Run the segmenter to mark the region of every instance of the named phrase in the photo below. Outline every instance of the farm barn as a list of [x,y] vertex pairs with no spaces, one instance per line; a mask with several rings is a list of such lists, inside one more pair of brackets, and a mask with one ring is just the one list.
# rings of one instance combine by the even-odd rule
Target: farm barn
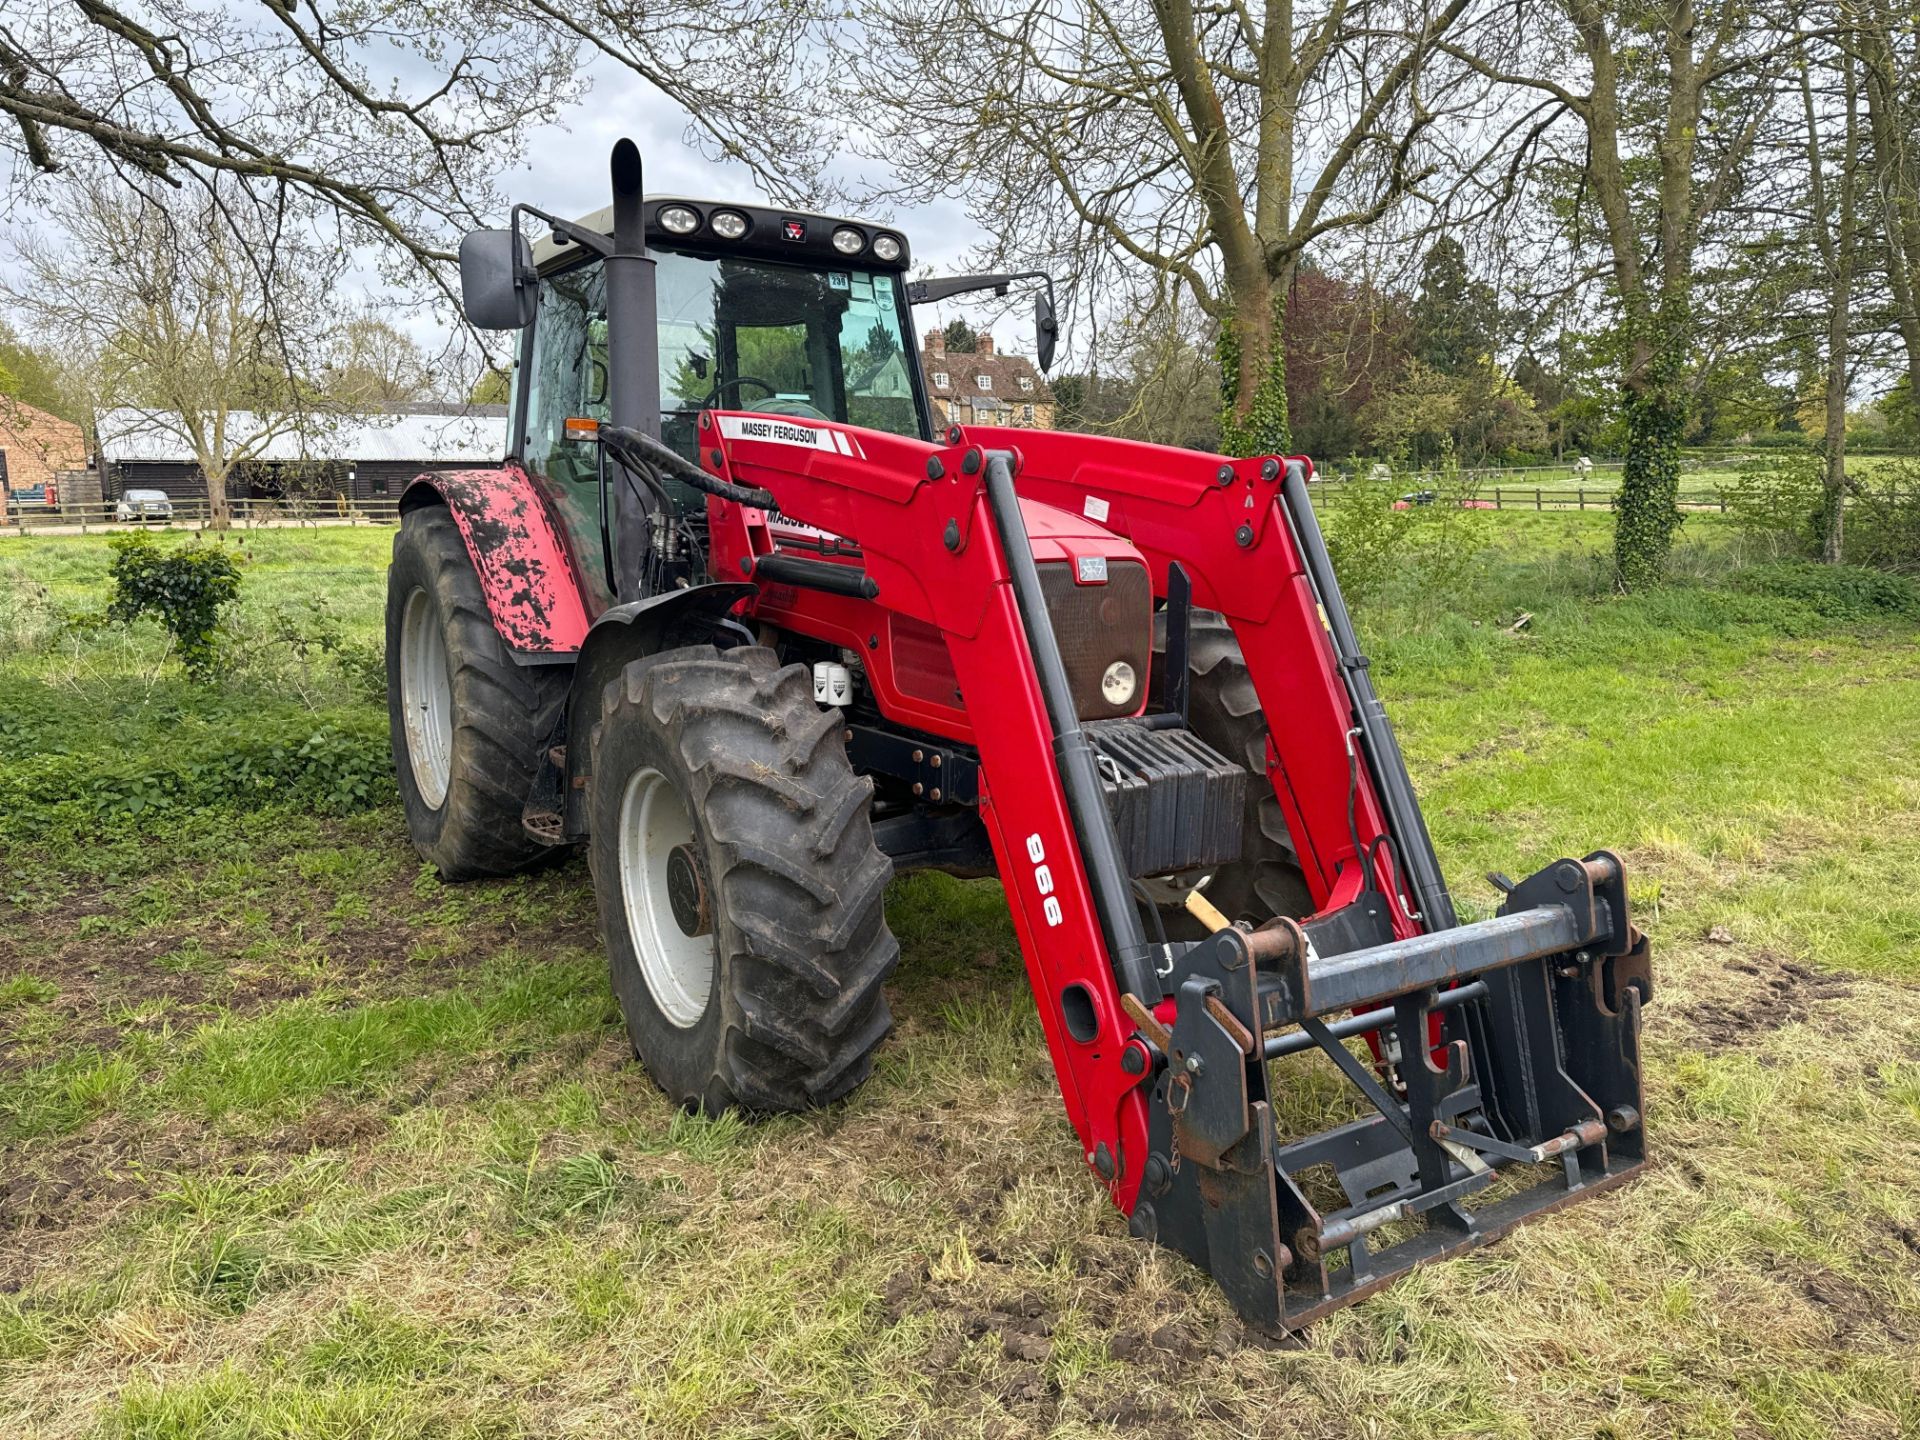
[[[228,478],[229,499],[340,496],[357,501],[398,494],[409,478],[422,472],[498,464],[506,449],[507,413],[505,405],[411,405],[387,411],[315,417],[301,425],[287,424],[256,444],[249,441],[274,427],[274,422],[240,410],[226,417],[231,446],[252,448],[253,457],[235,466]],[[121,407],[101,413],[98,424],[105,497],[112,501],[131,489],[162,490],[176,501],[205,498],[205,481],[177,415]]]

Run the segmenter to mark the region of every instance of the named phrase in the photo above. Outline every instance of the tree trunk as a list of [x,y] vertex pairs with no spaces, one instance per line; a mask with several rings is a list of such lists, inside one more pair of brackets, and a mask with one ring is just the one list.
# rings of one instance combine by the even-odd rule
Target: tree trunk
[[1223,453],[1236,456],[1286,454],[1291,446],[1285,363],[1285,287],[1261,275],[1248,278],[1229,292],[1234,311],[1221,325],[1218,352],[1222,384],[1221,445]]
[[1865,64],[1864,85],[1876,174],[1886,234],[1888,278],[1907,359],[1908,375],[1915,405],[1920,405],[1920,301],[1915,285],[1920,282],[1920,175],[1916,175],[1901,97],[1912,77],[1901,73],[1900,62],[1889,32],[1887,11],[1874,6],[1876,12],[1858,30],[1859,53]]
[[1850,306],[1855,261],[1858,112],[1857,78],[1852,54],[1843,48],[1841,54],[1847,112],[1837,213],[1831,219],[1830,304],[1824,426],[1826,459],[1822,523],[1823,559],[1830,564],[1841,564],[1844,552],[1845,465]]
[[1814,239],[1827,276],[1828,324],[1823,426],[1824,469],[1820,529],[1822,558],[1829,564],[1841,563],[1844,547],[1845,459],[1851,289],[1854,277],[1859,124],[1858,79],[1853,51],[1842,45],[1835,58],[1842,75],[1846,107],[1837,196],[1827,185],[1825,153],[1809,55],[1802,49],[1799,70],[1808,159],[1809,208]]
[[205,482],[208,510],[206,528],[223,531],[231,528],[231,508],[227,492],[227,470],[221,469],[217,472],[202,461],[201,467]]

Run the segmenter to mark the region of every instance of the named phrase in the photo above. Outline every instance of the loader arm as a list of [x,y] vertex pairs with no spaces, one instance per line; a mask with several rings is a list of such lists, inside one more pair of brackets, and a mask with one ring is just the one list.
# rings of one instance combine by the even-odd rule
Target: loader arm
[[[1274,457],[1239,461],[1081,435],[953,429],[943,446],[834,424],[712,413],[701,417],[701,463],[716,480],[770,494],[781,516],[834,540],[796,551],[767,512],[717,498],[708,505],[714,573],[762,582],[755,617],[854,650],[879,650],[889,613],[935,627],[949,652],[965,715],[915,714],[912,722],[977,752],[977,799],[1006,893],[1067,1112],[1088,1161],[1138,1234],[1178,1249],[1209,1270],[1251,1322],[1294,1328],[1387,1282],[1414,1262],[1479,1245],[1526,1216],[1621,1181],[1644,1164],[1638,1008],[1650,989],[1645,943],[1630,924],[1621,863],[1606,852],[1556,863],[1513,888],[1500,917],[1458,927],[1360,656],[1338,642],[1345,615],[1305,504],[1304,475]],[[1084,757],[1086,735],[1062,696],[1057,641],[1035,597],[1032,529],[1065,512],[1127,542],[1148,565],[1156,596],[1182,591],[1230,621],[1273,736],[1266,771],[1299,851],[1316,911],[1248,931],[1228,925],[1205,940],[1147,946],[1129,897],[1113,887],[1114,828]],[[1323,1135],[1287,1142],[1274,1123],[1287,1102],[1275,1063],[1310,1050],[1351,1084],[1356,1119]],[[1357,1034],[1371,1039],[1366,1060],[1343,1044]]]

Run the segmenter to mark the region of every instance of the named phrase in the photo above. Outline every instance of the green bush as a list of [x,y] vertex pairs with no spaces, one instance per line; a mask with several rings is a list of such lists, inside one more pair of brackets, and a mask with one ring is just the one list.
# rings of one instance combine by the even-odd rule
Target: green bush
[[198,543],[163,549],[145,532],[130,532],[110,540],[113,593],[108,618],[128,625],[145,614],[157,619],[173,638],[186,671],[195,682],[206,683],[214,679],[218,632],[223,612],[238,599],[241,573],[232,555],[222,547]]
[[1820,546],[1820,518],[1822,513],[1824,459],[1810,453],[1756,457],[1743,464],[1733,482],[1722,490],[1727,513],[1746,534],[1783,545],[1795,553],[1817,554]]
[[1920,571],[1920,462],[1910,458],[1877,467],[1860,479],[1847,510],[1845,554],[1850,562],[1883,570],[1909,572]]
[[1920,619],[1920,585],[1905,577],[1856,566],[1800,562],[1756,566],[1735,574],[1735,585],[1749,593],[1794,601],[1828,620],[1863,622],[1893,618]]
[[45,829],[109,827],[218,808],[257,809],[275,805],[335,814],[364,810],[393,798],[392,764],[384,720],[376,714],[337,713],[323,721],[301,714],[183,727],[184,746],[133,749],[123,757],[104,759],[96,750],[70,754],[50,747],[26,752],[0,768],[0,833],[23,837]]
[[[1455,589],[1490,536],[1487,511],[1464,508],[1474,491],[1451,468],[1440,472],[1407,472],[1388,479],[1357,478],[1324,486],[1318,516],[1342,593],[1350,606],[1358,606],[1377,596],[1393,576],[1410,573],[1427,593]],[[1432,502],[1395,510],[1395,503],[1405,494],[1431,491]]]

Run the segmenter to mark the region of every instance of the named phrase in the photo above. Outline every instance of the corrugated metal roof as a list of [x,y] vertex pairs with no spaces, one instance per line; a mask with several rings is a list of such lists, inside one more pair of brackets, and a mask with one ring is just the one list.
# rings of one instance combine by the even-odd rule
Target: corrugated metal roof
[[[297,424],[284,421],[253,457],[262,461],[415,461],[497,463],[507,449],[507,417],[479,412],[497,407],[478,407],[474,412],[450,415],[398,414],[360,414],[306,417]],[[192,462],[194,455],[183,437],[177,414],[119,407],[99,414],[97,428],[101,453],[108,462],[157,461]],[[277,424],[245,411],[230,411],[225,428],[236,448]]]

